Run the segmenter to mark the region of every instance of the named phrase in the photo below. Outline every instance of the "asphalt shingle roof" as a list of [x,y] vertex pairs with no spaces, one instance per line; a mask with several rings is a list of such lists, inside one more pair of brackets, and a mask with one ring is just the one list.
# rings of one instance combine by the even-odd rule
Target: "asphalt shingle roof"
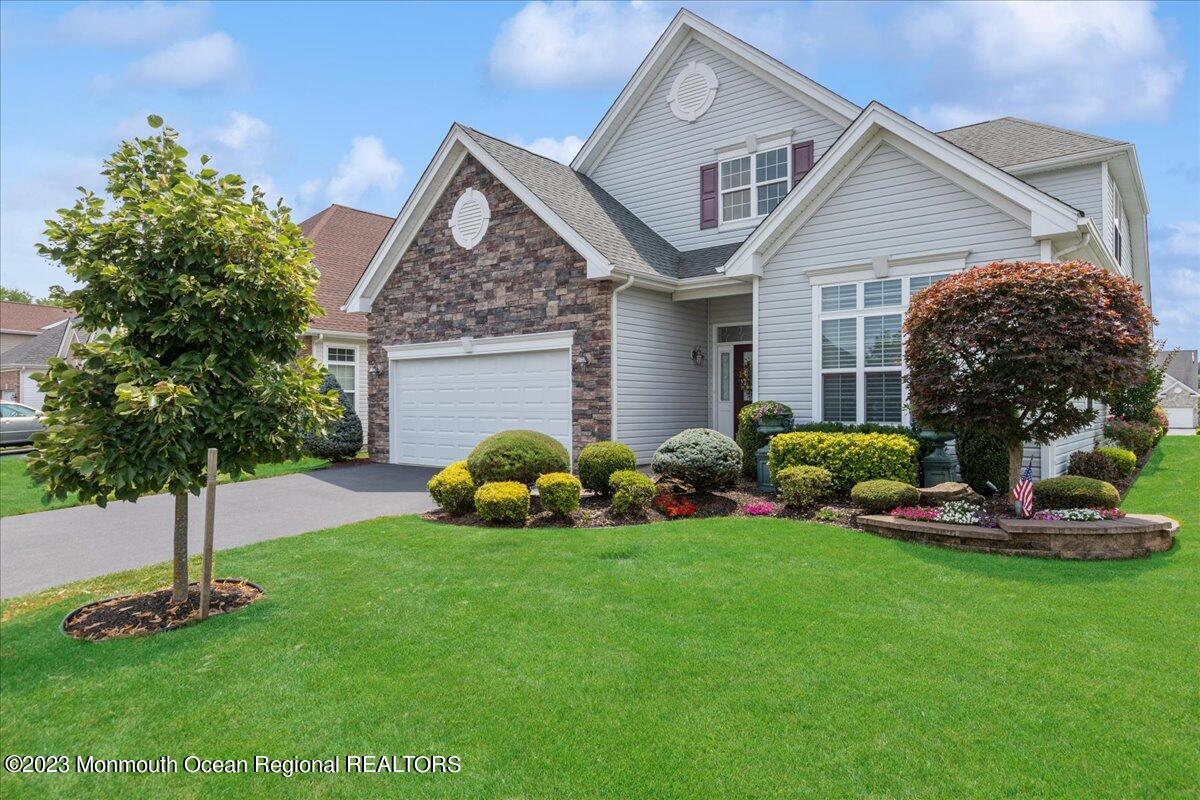
[[46,365],[49,358],[58,356],[63,342],[64,335],[70,330],[73,335],[74,327],[69,321],[49,328],[36,336],[4,352],[0,357],[0,366],[39,366]]
[[8,331],[19,331],[33,333],[37,333],[46,326],[70,317],[74,315],[74,310],[52,306],[6,301],[0,301],[0,329]]
[[301,230],[313,242],[314,262],[321,274],[315,295],[325,314],[311,319],[310,326],[315,329],[361,333],[367,333],[367,321],[365,315],[341,311],[343,305],[392,225],[392,218],[335,204],[300,223]]
[[1065,129],[1012,117],[1005,117],[940,132],[938,136],[993,165],[1001,168],[1053,158],[1080,154],[1127,144],[1118,140]]

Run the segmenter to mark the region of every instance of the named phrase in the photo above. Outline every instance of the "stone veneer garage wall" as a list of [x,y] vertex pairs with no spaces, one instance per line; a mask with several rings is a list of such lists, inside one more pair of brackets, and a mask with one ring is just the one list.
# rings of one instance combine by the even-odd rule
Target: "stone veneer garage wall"
[[[585,260],[479,163],[468,155],[373,303],[369,318],[369,411],[368,444],[373,461],[388,461],[389,440],[388,364],[384,345],[450,341],[467,335],[477,338],[575,329],[572,370],[572,432],[575,456],[585,444],[609,437],[611,428],[611,282],[587,280]],[[456,244],[448,226],[454,202],[469,187],[484,193],[491,209],[490,224],[481,242],[469,251]]]

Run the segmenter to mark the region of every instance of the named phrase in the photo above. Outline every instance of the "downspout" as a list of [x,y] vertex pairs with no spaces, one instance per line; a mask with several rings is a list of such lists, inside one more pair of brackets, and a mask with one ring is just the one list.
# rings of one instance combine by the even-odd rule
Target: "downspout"
[[634,281],[634,275],[630,274],[624,283],[614,288],[611,299],[610,310],[611,315],[610,326],[611,341],[610,346],[610,439],[618,442],[617,389],[617,303],[619,294],[630,287]]
[[1080,242],[1064,250],[1059,251],[1057,254],[1053,255],[1053,260],[1061,260],[1064,255],[1068,254],[1087,247],[1090,243],[1091,239],[1091,235],[1090,231],[1085,231]]

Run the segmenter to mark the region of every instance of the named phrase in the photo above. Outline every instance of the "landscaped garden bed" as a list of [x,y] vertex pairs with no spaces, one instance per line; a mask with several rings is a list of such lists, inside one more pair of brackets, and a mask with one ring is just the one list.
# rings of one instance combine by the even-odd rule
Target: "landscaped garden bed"
[[[188,588],[187,600],[179,603],[170,602],[172,591],[170,587],[91,602],[67,614],[62,623],[62,631],[69,636],[94,642],[110,639],[144,635],[182,627],[200,620],[200,585],[192,582]],[[211,584],[209,615],[214,616],[234,611],[259,599],[263,593],[261,588],[251,582],[235,579],[216,579]]]

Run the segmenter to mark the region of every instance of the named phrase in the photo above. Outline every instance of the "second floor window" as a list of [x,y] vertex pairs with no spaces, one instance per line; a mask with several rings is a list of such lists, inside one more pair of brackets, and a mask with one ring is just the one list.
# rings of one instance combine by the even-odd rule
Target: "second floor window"
[[768,214],[780,203],[788,191],[790,170],[789,155],[790,147],[786,146],[733,158],[720,162],[721,222],[730,222]]

